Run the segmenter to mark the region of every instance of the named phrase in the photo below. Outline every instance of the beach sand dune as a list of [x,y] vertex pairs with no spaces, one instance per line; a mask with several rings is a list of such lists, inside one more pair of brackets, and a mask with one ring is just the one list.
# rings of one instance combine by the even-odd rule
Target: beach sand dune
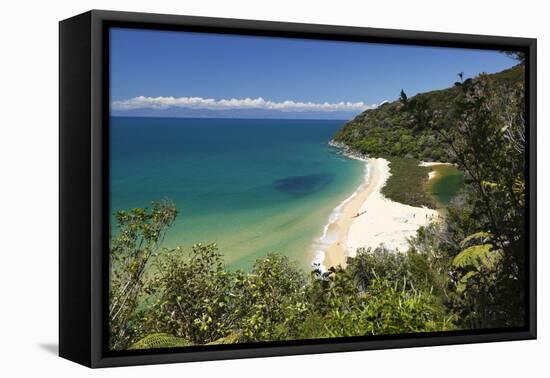
[[419,227],[427,225],[438,218],[438,214],[436,210],[411,206],[392,201],[384,197],[381,191],[390,175],[389,162],[383,158],[371,159],[367,161],[369,172],[368,177],[355,194],[341,209],[341,214],[338,218],[328,225],[327,232],[331,241],[325,251],[323,264],[326,268],[339,265],[345,266],[346,257],[355,255],[358,248],[375,248],[379,246],[383,246],[391,250],[406,252],[408,248],[408,238],[414,236]]

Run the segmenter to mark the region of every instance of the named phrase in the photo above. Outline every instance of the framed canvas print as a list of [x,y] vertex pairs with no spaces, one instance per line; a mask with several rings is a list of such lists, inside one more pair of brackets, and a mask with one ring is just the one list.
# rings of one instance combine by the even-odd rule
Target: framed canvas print
[[101,11],[92,11],[60,22],[60,356],[91,367],[99,367],[528,339],[536,338],[536,40],[532,39]]

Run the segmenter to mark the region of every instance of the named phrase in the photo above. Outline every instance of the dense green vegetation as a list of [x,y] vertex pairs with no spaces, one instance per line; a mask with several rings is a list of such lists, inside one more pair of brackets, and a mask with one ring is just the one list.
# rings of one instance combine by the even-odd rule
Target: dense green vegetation
[[[159,255],[146,253],[153,272],[149,277],[138,277],[128,285],[140,287],[141,306],[137,301],[127,301],[117,318],[112,318],[110,344],[113,349],[129,349],[172,347],[191,345],[302,339],[451,330],[455,328],[452,317],[439,297],[435,295],[427,257],[418,253],[408,255],[379,250],[360,251],[356,257],[348,259],[347,268],[337,267],[324,272],[317,269],[308,274],[300,270],[285,256],[273,254],[257,261],[249,272],[225,270],[222,255],[215,244],[204,245],[196,244],[188,252],[180,248],[164,251]],[[144,214],[144,217],[129,216],[135,221],[129,228],[135,230],[133,253],[128,254],[128,265],[119,265],[115,272],[127,271],[134,272],[135,261],[143,261],[142,237],[149,227],[156,228],[161,236],[168,224],[152,221],[147,228],[142,225],[153,218],[153,214],[164,213],[163,220],[173,215],[173,205],[169,203],[156,203],[150,212],[140,209],[131,210],[130,214]],[[111,296],[111,309],[117,309],[120,296]],[[120,281],[113,281],[112,288],[127,287]],[[127,236],[120,235],[116,240],[127,240]]]
[[390,163],[390,169],[391,175],[382,190],[383,195],[395,201],[413,206],[422,207],[436,208],[436,203],[434,198],[427,192],[428,174],[431,169],[427,167],[419,166],[419,161],[412,158],[407,158],[393,157],[388,159]]
[[[465,177],[465,187],[448,206],[444,221],[419,229],[406,255],[383,249],[357,251],[356,257],[348,258],[346,266],[304,272],[282,255],[272,254],[256,262],[249,272],[225,270],[221,252],[215,244],[196,244],[189,250],[178,248],[158,252],[164,235],[177,216],[176,206],[169,202],[154,203],[151,209],[135,209],[117,213],[118,233],[111,239],[110,340],[111,349],[174,347],[178,346],[423,332],[524,326],[525,317],[525,135],[523,82],[514,76],[523,70],[521,66],[496,75],[483,75],[427,97],[429,112],[402,111],[396,116],[389,107],[411,106],[417,96],[410,99],[402,95],[403,104],[389,104],[369,113],[363,126],[346,126],[340,136],[364,153],[386,155],[392,139],[416,128],[425,138],[403,143],[390,153],[402,159],[392,159],[394,181],[385,192],[403,184],[418,188],[417,174],[407,175],[407,171],[421,169],[413,158],[453,160]],[[384,136],[388,131],[371,134],[372,129],[394,128],[397,135],[376,139],[372,135]],[[390,120],[407,116],[417,116],[405,127]],[[415,192],[404,201],[424,201]]]
[[[344,144],[361,153],[380,157],[405,157],[428,161],[437,161],[454,162],[452,148],[445,142],[441,132],[452,129],[462,117],[461,109],[457,105],[465,101],[465,94],[464,87],[469,87],[475,79],[468,79],[463,82],[458,82],[451,88],[424,93],[408,98],[403,91],[399,100],[386,103],[375,109],[367,110],[357,116],[336,133],[334,140]],[[524,75],[523,65],[519,65],[496,74],[486,75],[500,91],[523,81]]]

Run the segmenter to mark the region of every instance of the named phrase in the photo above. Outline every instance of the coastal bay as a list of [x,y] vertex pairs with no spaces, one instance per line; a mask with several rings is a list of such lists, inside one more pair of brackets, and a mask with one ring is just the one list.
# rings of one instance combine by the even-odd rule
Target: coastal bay
[[181,245],[189,247],[195,243],[217,243],[224,256],[225,263],[232,269],[247,269],[258,259],[271,252],[282,254],[297,262],[304,271],[309,271],[314,256],[308,252],[315,240],[319,237],[333,209],[354,191],[364,181],[364,162],[348,158],[326,143],[345,121],[323,120],[196,119],[183,118],[113,117],[111,121],[111,213],[113,226],[116,211],[151,206],[152,201],[169,199],[178,207],[178,216],[163,242],[163,247],[170,248]]
[[164,32],[111,28],[108,142],[110,224],[108,252],[108,349],[114,351],[195,347],[216,349],[234,344],[299,343],[355,337],[396,339],[405,334],[524,328],[528,323],[529,282],[525,273],[529,246],[527,150],[525,67],[525,53],[454,49],[442,47],[390,45],[313,39],[168,31]]

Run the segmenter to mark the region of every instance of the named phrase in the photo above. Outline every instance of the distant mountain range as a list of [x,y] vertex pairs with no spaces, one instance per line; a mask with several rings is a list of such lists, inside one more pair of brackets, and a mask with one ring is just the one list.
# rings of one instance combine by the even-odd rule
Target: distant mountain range
[[111,116],[157,117],[217,118],[246,118],[291,119],[320,119],[343,120],[350,120],[356,116],[358,112],[346,111],[286,111],[266,109],[219,109],[214,110],[208,109],[196,109],[177,107],[172,108],[160,109],[147,109],[149,108],[126,110],[111,110]]

